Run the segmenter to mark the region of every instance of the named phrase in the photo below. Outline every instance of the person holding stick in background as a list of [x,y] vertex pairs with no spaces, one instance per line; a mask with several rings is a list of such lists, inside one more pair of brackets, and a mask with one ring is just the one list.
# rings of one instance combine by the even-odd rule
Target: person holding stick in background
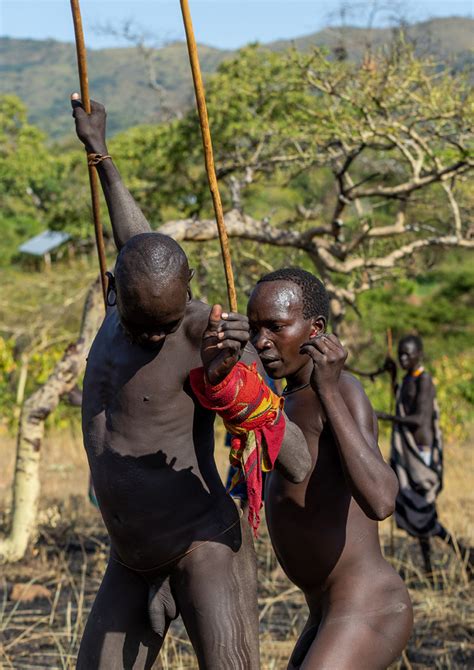
[[[443,487],[443,453],[442,436],[439,423],[439,410],[436,399],[436,392],[431,376],[423,366],[423,344],[421,338],[415,335],[407,335],[400,340],[398,347],[399,364],[406,373],[400,386],[395,386],[396,400],[396,414],[377,412],[378,419],[389,421],[393,424],[391,454],[391,463],[399,481],[399,491],[396,501],[395,518],[397,526],[419,540],[426,573],[432,578],[431,544],[429,539],[437,536],[455,551],[456,546],[451,534],[440,522],[437,514],[436,499]],[[466,554],[466,549],[458,543],[462,555]],[[388,363],[396,366],[395,362],[389,360]]]

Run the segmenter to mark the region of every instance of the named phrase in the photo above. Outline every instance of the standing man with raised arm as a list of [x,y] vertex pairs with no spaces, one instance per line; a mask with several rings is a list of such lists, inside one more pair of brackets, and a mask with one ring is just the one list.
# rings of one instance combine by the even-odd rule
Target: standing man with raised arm
[[307,441],[312,459],[310,474],[300,483],[291,483],[274,471],[268,474],[265,495],[266,517],[273,546],[279,561],[291,581],[304,591],[310,614],[289,662],[288,670],[379,670],[387,668],[403,651],[412,629],[412,609],[407,590],[399,576],[381,555],[377,522],[393,513],[397,488],[396,476],[381,456],[378,445],[377,419],[363,389],[356,379],[343,370],[347,354],[336,336],[326,334],[330,301],[324,286],[314,275],[298,268],[286,268],[266,275],[258,282],[249,299],[248,312],[251,339],[269,376],[275,379],[286,378],[285,410],[289,418],[300,427]]
[[[398,347],[399,364],[406,373],[400,386],[396,388],[396,415],[377,412],[379,419],[391,421],[393,425],[392,438],[391,463],[399,481],[399,491],[396,501],[395,518],[397,526],[419,540],[426,573],[432,578],[431,546],[430,538],[439,537],[455,551],[455,546],[451,533],[439,522],[435,501],[443,486],[443,449],[436,392],[431,376],[423,366],[423,344],[421,338],[415,335],[407,335],[400,340]],[[462,554],[466,552],[465,548],[458,544]]]
[[[241,359],[250,361],[257,356],[246,345],[249,337],[247,318],[191,299],[189,284],[192,274],[182,248],[169,237],[154,233],[122,181],[105,145],[105,109],[93,102],[91,115],[86,115],[76,93],[72,98],[77,133],[97,168],[106,199],[118,253],[114,274],[110,276],[107,314],[90,351],[83,387],[82,418],[84,441],[99,506],[111,539],[111,552],[105,575],[88,619],[76,664],[80,670],[150,669],[159,652],[170,623],[180,612],[202,670],[258,670],[259,664],[255,558],[250,529],[220,481],[214,459],[214,413],[202,407],[190,386],[190,371],[204,364],[205,383],[210,390],[223,384]],[[303,479],[310,464],[306,445],[298,428],[286,422],[278,410],[279,435],[284,435],[275,465],[296,481]],[[271,435],[273,422],[266,422],[265,428]]]

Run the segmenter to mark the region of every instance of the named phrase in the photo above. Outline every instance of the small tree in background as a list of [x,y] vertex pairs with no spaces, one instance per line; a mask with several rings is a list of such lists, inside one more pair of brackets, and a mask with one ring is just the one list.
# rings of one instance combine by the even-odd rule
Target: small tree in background
[[89,290],[84,304],[82,320],[78,339],[67,347],[62,358],[57,364],[45,383],[35,390],[25,401],[22,407],[18,428],[16,458],[13,486],[13,499],[9,532],[0,539],[0,563],[22,560],[30,541],[36,535],[37,525],[37,517],[40,495],[40,481],[39,470],[46,419],[57,407],[61,398],[73,389],[84,368],[90,347],[103,317],[103,306],[99,279]]

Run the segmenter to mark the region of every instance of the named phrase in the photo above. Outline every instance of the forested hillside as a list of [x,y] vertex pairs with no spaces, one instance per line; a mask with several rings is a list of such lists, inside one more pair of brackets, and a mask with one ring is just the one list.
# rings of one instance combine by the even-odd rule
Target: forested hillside
[[[159,49],[151,50],[148,62],[138,48],[126,48],[89,50],[89,72],[91,95],[105,103],[108,110],[109,133],[113,134],[139,123],[153,123],[182,113],[193,101],[186,49],[184,43],[174,43]],[[30,122],[41,128],[52,138],[61,138],[70,136],[70,123],[67,99],[69,94],[78,87],[74,45],[52,41],[41,41],[0,38],[0,93],[14,93],[27,104]],[[419,23],[405,28],[407,39],[412,42],[418,55],[430,54],[436,60],[455,71],[473,64],[472,47],[474,20],[466,18],[448,18]],[[346,27],[342,28],[328,28],[317,33],[267,45],[271,50],[284,50],[291,45],[304,52],[315,46],[327,46],[330,55],[361,60],[369,45],[376,49],[389,44],[393,37],[393,31],[389,29],[363,29]],[[222,61],[230,57],[233,53],[201,45],[200,50],[201,65],[205,76],[215,71]]]

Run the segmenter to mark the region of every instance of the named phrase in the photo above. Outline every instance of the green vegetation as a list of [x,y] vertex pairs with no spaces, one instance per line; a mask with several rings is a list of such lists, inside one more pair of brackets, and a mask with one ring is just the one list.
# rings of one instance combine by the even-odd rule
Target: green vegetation
[[[153,63],[158,85],[163,88],[166,98],[162,104],[157,92],[150,87],[147,75],[147,65],[137,48],[122,48],[90,51],[88,58],[90,88],[92,97],[105,103],[108,111],[110,133],[115,133],[144,121],[155,122],[162,120],[192,103],[192,87],[185,45],[179,42],[155,51]],[[30,121],[40,127],[51,137],[57,139],[70,138],[71,124],[69,105],[69,95],[79,87],[74,45],[49,40],[43,41],[0,38],[1,78],[0,93],[14,93],[28,105]],[[211,73],[229,53],[201,45],[200,54],[204,74]]]
[[[265,51],[256,46],[244,49],[232,60],[225,61],[208,83],[208,102],[225,209],[240,208],[251,223],[243,239],[232,241],[241,310],[254,281],[265,271],[293,263],[319,273],[329,285],[343,334],[358,368],[374,369],[385,357],[385,330],[391,328],[395,339],[409,330],[425,337],[429,368],[434,372],[446,413],[445,430],[450,437],[461,440],[472,417],[473,389],[468,345],[474,328],[472,297],[474,279],[465,250],[443,251],[448,242],[430,245],[417,254],[410,246],[435,237],[456,245],[458,239],[468,240],[468,224],[474,202],[466,180],[472,131],[472,97],[465,76],[442,73],[431,60],[419,60],[402,39],[389,52],[371,55],[362,66],[329,58],[325,51]],[[28,358],[27,394],[46,378],[67,343],[76,337],[82,299],[96,271],[94,255],[55,265],[54,275],[28,273],[17,257],[17,244],[45,227],[68,230],[77,246],[91,241],[88,183],[84,154],[78,144],[52,149],[43,133],[28,122],[25,105],[13,95],[0,96],[0,164],[3,236],[0,257],[0,279],[3,289],[0,301],[0,412],[12,426],[13,405],[24,356]],[[202,162],[202,149],[195,111],[160,125],[139,125],[115,136],[108,146],[127,184],[155,229],[173,219],[202,220],[212,215]],[[184,234],[182,241],[196,270],[194,294],[211,302],[223,299],[221,262],[217,241],[195,244]],[[376,408],[388,409],[388,382],[380,379],[368,389]],[[410,249],[402,258],[392,256],[400,248]],[[280,245],[275,239],[282,235],[291,240]],[[450,182],[440,177],[448,170]],[[68,415],[65,409],[55,420]]]
[[[89,51],[89,75],[92,98],[103,101],[109,112],[109,131],[115,133],[140,123],[155,123],[192,106],[193,98],[186,49],[184,43],[174,43],[159,49],[150,49],[150,60],[161,94],[151,88],[147,71],[148,67],[139,49],[133,47]],[[0,38],[0,56],[1,64],[0,93],[15,94],[25,102],[29,111],[29,120],[55,139],[70,138],[70,122],[68,95],[78,87],[74,45],[51,40],[41,41]],[[447,18],[428,21],[405,27],[419,55],[432,54],[438,62],[447,63],[449,67],[458,70],[472,64],[472,32],[473,20],[468,18]],[[369,43],[377,50],[389,44],[393,36],[392,29],[378,29],[370,30],[347,27],[338,29],[333,28],[292,40],[280,41],[267,45],[272,50],[283,51],[293,44],[301,51],[307,51],[316,46],[326,46],[331,53],[343,47],[350,59],[361,60]],[[200,44],[199,51],[204,76],[212,73],[231,53]]]

